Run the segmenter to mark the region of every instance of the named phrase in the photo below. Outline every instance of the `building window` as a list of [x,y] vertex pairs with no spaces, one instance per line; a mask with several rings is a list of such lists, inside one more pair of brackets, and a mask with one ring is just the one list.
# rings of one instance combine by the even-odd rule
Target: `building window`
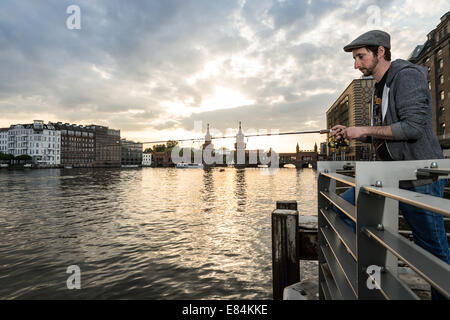
[[445,99],[445,93],[446,92],[442,91],[440,93],[440,99],[443,100]]
[[440,116],[444,115],[445,109],[445,107],[441,107],[439,111],[439,116]]
[[428,86],[431,91],[431,82],[428,82]]
[[443,84],[444,82],[444,77],[442,74],[439,78],[440,84]]
[[441,56],[442,54],[442,49],[439,49],[438,54],[438,56]]
[[442,70],[443,66],[443,59],[440,59],[439,62],[439,68],[441,68]]

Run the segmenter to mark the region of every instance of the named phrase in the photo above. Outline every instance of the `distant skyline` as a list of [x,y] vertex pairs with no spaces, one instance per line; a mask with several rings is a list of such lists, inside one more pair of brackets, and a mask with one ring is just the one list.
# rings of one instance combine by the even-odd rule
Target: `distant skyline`
[[[121,130],[121,137],[141,142],[159,140],[203,137],[209,122],[212,136],[236,134],[240,120],[245,133],[280,132],[325,129],[325,113],[352,80],[360,77],[361,73],[353,68],[353,58],[341,48],[362,33],[372,29],[381,29],[391,33],[392,59],[406,59],[416,46],[425,42],[427,34],[439,24],[441,17],[450,9],[450,0],[426,1],[397,1],[252,0],[69,1],[59,0],[38,1],[24,0],[18,1],[2,0],[0,6],[0,127],[39,120],[87,125],[98,124]],[[272,146],[277,152],[293,152],[298,142],[301,149],[311,149],[326,137],[318,135],[303,135],[265,138],[250,138],[247,143],[248,149],[267,149]],[[66,9],[73,5],[80,7],[80,30],[66,27],[72,14]],[[233,148],[234,140],[213,140],[215,147]],[[202,123],[202,130],[194,130],[195,121]]]

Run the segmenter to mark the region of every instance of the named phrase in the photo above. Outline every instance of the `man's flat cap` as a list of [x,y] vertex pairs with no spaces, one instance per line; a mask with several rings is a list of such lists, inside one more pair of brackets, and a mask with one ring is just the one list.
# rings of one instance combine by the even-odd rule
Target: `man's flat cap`
[[345,52],[351,52],[352,50],[368,46],[382,46],[386,48],[390,49],[390,35],[384,31],[378,30],[372,30],[361,35],[343,48]]

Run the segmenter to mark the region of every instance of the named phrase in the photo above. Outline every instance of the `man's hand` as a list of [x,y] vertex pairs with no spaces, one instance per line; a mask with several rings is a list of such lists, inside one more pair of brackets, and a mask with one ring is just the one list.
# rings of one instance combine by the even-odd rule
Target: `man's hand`
[[344,139],[355,140],[365,140],[367,135],[365,128],[366,127],[348,127],[342,131],[342,135]]
[[341,125],[337,125],[332,128],[332,130],[331,137],[336,136],[337,139],[341,139],[358,140],[363,141],[365,140],[367,135],[366,128],[367,127],[346,127]]
[[383,139],[392,140],[394,139],[391,128],[390,126],[382,126],[360,127],[346,127],[341,125],[337,125],[332,128],[332,132],[333,131],[330,135],[331,137],[336,136],[337,139],[345,139],[354,140],[365,141],[367,136],[371,136],[379,139]]
[[343,138],[342,133],[342,131],[346,129],[346,127],[342,125],[335,125],[335,126],[331,128],[330,137],[332,137],[336,136],[336,137],[338,140]]

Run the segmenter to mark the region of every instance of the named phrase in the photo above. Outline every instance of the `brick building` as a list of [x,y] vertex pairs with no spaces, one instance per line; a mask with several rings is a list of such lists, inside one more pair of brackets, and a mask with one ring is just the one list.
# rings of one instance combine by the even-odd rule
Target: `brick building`
[[434,109],[434,128],[446,156],[450,158],[450,134],[449,130],[450,120],[450,26],[450,11],[441,17],[440,22],[435,29],[428,33],[426,42],[422,45],[417,46],[411,54],[408,60],[414,63],[427,67],[429,72],[428,79],[429,87],[432,94]]
[[120,135],[120,130],[114,130],[104,126],[95,125],[91,125],[86,128],[93,130],[94,134],[95,158],[94,163],[94,167],[121,167],[121,158]]
[[[349,85],[329,109],[326,113],[327,123],[327,128],[329,129],[338,124],[346,126],[370,126],[370,107],[375,80],[371,77],[365,77],[353,80]],[[333,160],[352,160],[356,161],[365,160],[369,160],[371,156],[371,146],[354,140],[350,142],[349,147],[332,148],[328,148],[327,157]]]
[[174,166],[174,164],[171,159],[171,155],[170,152],[166,151],[162,151],[160,152],[153,152],[152,158],[152,165],[154,165],[156,167],[170,167]]
[[90,129],[81,125],[65,123],[57,122],[59,123],[53,123],[54,127],[61,132],[61,165],[65,166],[80,167],[92,167],[95,160],[95,138],[93,129]]

